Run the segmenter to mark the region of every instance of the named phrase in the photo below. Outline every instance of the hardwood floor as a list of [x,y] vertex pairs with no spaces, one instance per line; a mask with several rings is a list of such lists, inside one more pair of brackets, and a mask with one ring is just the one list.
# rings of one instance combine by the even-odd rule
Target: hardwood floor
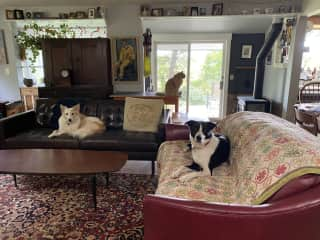
[[[152,175],[151,174],[151,161],[139,161],[129,160],[119,172],[122,173],[140,174]],[[156,169],[156,175],[157,173],[157,167]]]

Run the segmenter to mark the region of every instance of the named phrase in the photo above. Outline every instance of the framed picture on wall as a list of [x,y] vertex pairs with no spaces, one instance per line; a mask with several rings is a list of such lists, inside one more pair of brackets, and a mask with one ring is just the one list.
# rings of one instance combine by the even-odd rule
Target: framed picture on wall
[[95,14],[96,16],[95,12],[95,8],[89,8],[88,11],[88,17],[89,19],[93,19],[96,17]]
[[2,30],[0,30],[0,65],[7,64],[8,64],[8,60],[6,48],[5,39],[4,31]]
[[251,59],[252,57],[252,53],[253,45],[242,45],[241,50],[241,59]]
[[212,15],[222,15],[223,13],[223,3],[215,3],[217,4],[213,4],[212,9]]
[[139,79],[139,74],[138,69],[139,71],[138,60],[138,42],[136,37],[127,37],[123,38],[116,38],[112,39],[112,65],[113,79],[116,83],[118,81],[125,82],[137,82]]

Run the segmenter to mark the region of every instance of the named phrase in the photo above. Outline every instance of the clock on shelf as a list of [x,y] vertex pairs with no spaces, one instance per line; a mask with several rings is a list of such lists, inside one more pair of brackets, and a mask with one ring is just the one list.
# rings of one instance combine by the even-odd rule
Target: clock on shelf
[[61,69],[60,72],[60,76],[65,79],[68,78],[70,78],[70,70],[68,69]]

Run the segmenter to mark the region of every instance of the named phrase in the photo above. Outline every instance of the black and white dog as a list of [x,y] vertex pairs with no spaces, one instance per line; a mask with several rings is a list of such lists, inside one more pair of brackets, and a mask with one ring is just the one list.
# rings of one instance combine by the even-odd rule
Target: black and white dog
[[[229,163],[230,144],[229,140],[226,136],[218,134],[214,134],[213,130],[216,126],[216,124],[209,122],[199,122],[191,120],[185,123],[188,125],[190,132],[189,137],[191,143],[187,146],[192,150],[193,163],[188,166],[183,166],[173,173],[172,178],[179,178],[180,181],[187,182],[192,179],[199,176],[212,176],[213,169],[225,162]],[[190,173],[190,169],[193,170]]]

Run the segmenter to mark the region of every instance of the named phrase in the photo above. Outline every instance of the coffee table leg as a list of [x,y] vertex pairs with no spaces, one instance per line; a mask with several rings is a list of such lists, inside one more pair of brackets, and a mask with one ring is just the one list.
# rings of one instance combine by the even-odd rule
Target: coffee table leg
[[13,174],[14,183],[16,188],[18,187],[17,184],[16,174]]
[[105,173],[106,186],[110,185],[109,184],[109,173]]
[[92,193],[94,206],[95,210],[97,205],[96,194],[96,175],[93,175],[91,178],[91,183]]

